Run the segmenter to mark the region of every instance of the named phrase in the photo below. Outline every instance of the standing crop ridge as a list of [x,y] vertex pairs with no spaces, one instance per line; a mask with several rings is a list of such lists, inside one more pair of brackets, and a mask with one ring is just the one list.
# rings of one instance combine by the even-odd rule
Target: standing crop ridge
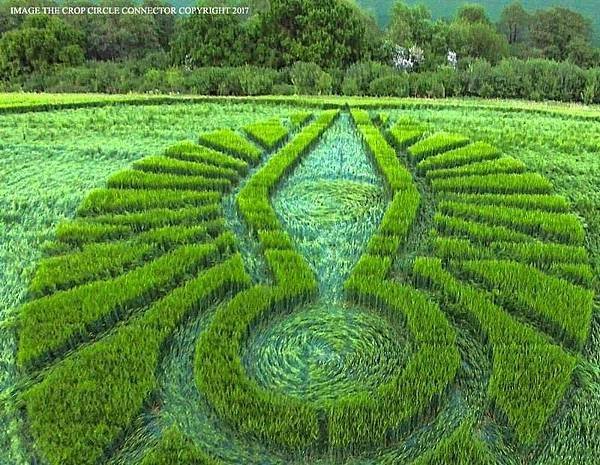
[[590,330],[595,294],[584,225],[547,179],[491,145],[456,133],[442,132],[413,119],[353,108],[346,110],[296,111],[285,117],[271,117],[239,127],[213,130],[148,156],[109,176],[105,186],[91,191],[80,204],[73,219],[60,223],[33,277],[17,321],[19,382],[17,401],[23,415],[23,433],[39,463],[51,465],[282,464],[516,464],[533,455],[573,383]]

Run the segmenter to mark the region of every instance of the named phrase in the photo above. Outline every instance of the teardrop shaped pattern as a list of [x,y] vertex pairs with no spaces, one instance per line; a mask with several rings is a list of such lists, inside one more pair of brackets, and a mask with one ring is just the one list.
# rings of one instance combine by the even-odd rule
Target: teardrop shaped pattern
[[[58,227],[54,254],[41,262],[20,315],[18,363],[25,379],[21,395],[28,434],[43,464],[139,463],[146,465],[165,463],[173,454],[201,463],[281,464],[286,463],[430,463],[494,463],[506,454],[493,438],[501,435],[523,456],[539,440],[571,382],[578,354],[588,335],[594,296],[582,224],[547,180],[485,143],[471,142],[460,134],[434,133],[423,124],[402,118],[391,125],[359,109],[343,115],[334,110],[254,123],[241,131],[223,130],[200,135],[200,144],[180,143],[109,178],[106,188],[93,191],[82,203],[75,219]],[[414,237],[427,209],[434,209],[431,236]],[[253,253],[265,264],[267,277],[251,272]],[[482,391],[468,385],[473,370],[488,383]],[[430,253],[413,257],[407,247],[417,241]],[[245,229],[226,231],[236,214]],[[409,259],[410,268],[395,266]]]

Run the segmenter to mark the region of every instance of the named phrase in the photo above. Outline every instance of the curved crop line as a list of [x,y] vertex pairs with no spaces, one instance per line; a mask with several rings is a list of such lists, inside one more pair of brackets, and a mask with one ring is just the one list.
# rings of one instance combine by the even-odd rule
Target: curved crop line
[[411,174],[399,161],[394,150],[389,146],[381,133],[372,124],[366,112],[352,110],[352,116],[393,197],[376,234],[371,238],[366,253],[362,256],[345,284],[348,297],[362,305],[369,305],[384,314],[391,314],[393,319],[401,315],[405,318],[407,327],[419,346],[403,370],[378,388],[375,395],[349,396],[331,405],[329,412],[330,417],[328,426],[330,446],[335,450],[356,452],[366,447],[391,444],[395,435],[402,429],[413,425],[416,418],[433,407],[455,376],[460,362],[454,332],[438,307],[428,299],[425,294],[408,286],[399,284],[389,279],[389,271],[396,252],[406,239],[419,210],[420,196],[412,180]]
[[[51,464],[94,464],[112,454],[157,388],[156,370],[163,348],[175,329],[191,316],[249,286],[250,282],[231,233],[225,232],[220,204],[223,193],[246,172],[248,162],[241,154],[231,155],[183,142],[170,148],[160,157],[147,157],[109,179],[109,188],[94,191],[81,203],[76,220],[58,227],[56,255],[43,260],[32,285],[31,296],[44,294],[24,305],[20,320],[20,342],[17,356],[22,368],[29,370],[43,363],[56,362],[41,373],[40,380],[21,394],[30,434],[40,455]],[[252,147],[241,142],[236,133],[234,137],[242,148]],[[67,348],[77,349],[66,355]]]
[[[318,278],[281,224],[271,202],[272,193],[335,120],[339,111],[324,111],[304,126],[310,115],[301,111],[290,118],[300,129],[288,138],[288,125],[274,119],[245,126],[245,134],[225,129],[200,135],[200,145],[185,141],[110,177],[106,188],[93,190],[80,205],[76,218],[59,226],[52,254],[40,263],[19,319],[18,361],[26,381],[19,396],[36,453],[51,465],[92,465],[120,455],[124,441],[160,390],[160,362],[176,329],[191,319],[211,321],[198,337],[191,376],[202,395],[203,408],[230,434],[244,443],[258,439],[276,463],[320,458],[345,459],[356,454],[382,453],[381,460],[412,459],[416,453],[393,450],[421,421],[441,421],[440,407],[457,399],[446,394],[465,371],[455,327],[474,329],[490,348],[491,372],[485,395],[501,421],[508,424],[520,451],[529,449],[539,438],[571,382],[578,351],[588,337],[594,296],[593,279],[584,243],[584,229],[564,198],[553,194],[550,182],[487,144],[471,141],[459,134],[430,134],[425,126],[402,118],[384,135],[365,110],[352,110],[350,114],[391,199],[381,221],[344,285],[346,303],[372,310],[376,317],[407,329],[417,349],[395,370],[390,370],[383,382],[316,401],[265,386],[251,374],[242,357],[250,334],[313,300],[319,292]],[[482,441],[475,410],[466,415],[451,415],[452,433],[428,432],[440,440],[413,463],[494,463],[488,440]],[[223,212],[224,197],[263,155],[262,147],[275,151],[240,189],[234,204],[263,257],[270,277],[253,284]],[[141,461],[151,465],[176,451],[200,462],[221,463],[192,441],[181,424],[171,424]],[[424,238],[433,255],[414,257],[426,247],[404,254],[413,245],[414,225],[425,215],[433,218],[432,238]],[[197,336],[197,327],[190,325],[186,342]],[[422,202],[434,198],[435,214]],[[410,276],[396,265],[411,264]],[[435,301],[420,287],[430,288],[437,296]]]
[[206,395],[213,408],[229,423],[235,426],[240,432],[258,437],[268,443],[291,450],[305,450],[315,442],[319,435],[319,424],[316,410],[305,402],[264,390],[245,373],[240,355],[242,339],[246,336],[251,326],[273,311],[286,310],[309,299],[317,289],[314,274],[304,259],[290,247],[291,243],[285,237],[268,198],[281,178],[291,171],[300,158],[332,123],[338,112],[323,113],[269,159],[265,166],[249,180],[237,197],[237,205],[251,232],[259,237],[265,258],[274,277],[275,286],[258,285],[237,296],[227,305],[218,310],[210,326],[199,338],[196,356],[196,373],[198,386]]
[[[516,166],[511,158],[503,157],[494,147],[478,142],[453,149],[458,136],[437,134],[408,148],[409,153],[426,154],[415,158],[417,171],[427,179],[438,200],[433,243],[434,257],[417,257],[413,270],[417,283],[434,289],[454,316],[471,322],[482,333],[483,339],[492,347],[493,359],[492,375],[488,387],[488,396],[512,428],[519,443],[529,446],[535,442],[565,393],[577,360],[563,348],[552,343],[549,337],[536,331],[540,329],[580,349],[589,331],[594,293],[585,287],[590,273],[587,253],[583,247],[584,229],[578,218],[569,213],[566,200],[551,193],[552,186],[546,179],[532,172],[496,170],[501,166]],[[519,322],[500,305],[511,311],[527,315],[536,327]],[[390,136],[407,129],[403,122],[399,128],[390,129]],[[446,139],[449,144],[444,150],[432,151],[430,146],[443,146]]]

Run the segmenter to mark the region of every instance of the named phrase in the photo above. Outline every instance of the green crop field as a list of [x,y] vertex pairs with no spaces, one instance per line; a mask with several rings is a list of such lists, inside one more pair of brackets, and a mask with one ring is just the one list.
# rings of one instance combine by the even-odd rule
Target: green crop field
[[598,298],[600,255],[600,108],[507,101],[275,97],[233,98],[13,94],[0,98],[0,465],[337,464],[360,465],[595,465],[600,454],[600,307]]

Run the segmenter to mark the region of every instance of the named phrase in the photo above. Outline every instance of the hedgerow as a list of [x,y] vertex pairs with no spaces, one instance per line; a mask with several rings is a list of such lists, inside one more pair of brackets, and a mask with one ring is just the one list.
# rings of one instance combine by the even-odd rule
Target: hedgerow
[[222,129],[208,133],[200,134],[199,139],[200,143],[214,149],[223,151],[236,156],[249,163],[253,164],[257,162],[261,155],[261,150],[255,145],[239,134],[230,129]]

